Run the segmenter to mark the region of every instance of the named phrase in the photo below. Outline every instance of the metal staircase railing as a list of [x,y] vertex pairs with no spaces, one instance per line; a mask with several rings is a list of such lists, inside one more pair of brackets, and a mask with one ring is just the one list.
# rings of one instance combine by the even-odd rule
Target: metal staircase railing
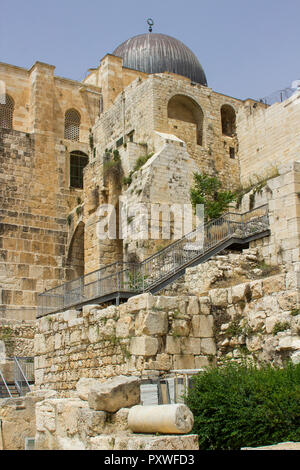
[[12,395],[4,377],[0,369],[0,398],[8,398],[6,397],[12,398]]
[[243,214],[228,212],[219,218],[199,226],[192,232],[151,256],[140,263],[133,263],[117,262],[57,287],[38,295],[37,317],[64,310],[68,308],[83,305],[94,300],[100,303],[113,298],[128,297],[144,292],[156,292],[171,282],[185,271],[186,267],[203,262],[230,245],[236,243],[244,244],[253,239],[269,235],[268,206],[265,205]]
[[18,358],[14,356],[14,380],[16,388],[20,396],[24,396],[27,393],[31,391],[31,389],[27,379],[26,375],[21,366],[20,361],[23,358]]

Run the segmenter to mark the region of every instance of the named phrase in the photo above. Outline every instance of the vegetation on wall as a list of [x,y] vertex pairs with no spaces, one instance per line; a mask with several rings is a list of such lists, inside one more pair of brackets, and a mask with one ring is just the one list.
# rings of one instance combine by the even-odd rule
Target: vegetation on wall
[[236,208],[240,207],[243,197],[247,194],[251,192],[249,196],[249,210],[253,209],[255,204],[255,200],[256,194],[262,194],[264,188],[267,188],[268,181],[280,175],[277,167],[272,167],[263,177],[256,175],[254,177],[246,187],[242,187],[238,189],[237,193],[236,202]]
[[269,445],[289,441],[300,441],[300,364],[295,365],[288,363],[282,368],[262,365],[258,368],[255,364],[248,362],[241,364],[227,362],[222,366],[211,368],[195,377],[193,384],[186,399],[187,404],[193,413],[195,419],[193,432],[197,433],[199,437],[199,445],[201,450],[238,450],[244,447],[255,447]]
[[191,202],[195,209],[197,204],[204,205],[204,217],[206,221],[220,217],[224,212],[228,211],[231,204],[236,198],[236,193],[229,191],[225,191],[221,189],[222,185],[221,181],[215,176],[210,176],[207,174],[194,173],[194,184],[190,191]]
[[122,178],[123,172],[121,161],[121,158],[118,150],[114,150],[114,153],[106,152],[107,159],[104,163],[103,166],[103,170],[104,178],[108,177],[112,177],[118,181]]
[[3,341],[5,345],[6,351],[6,357],[10,357],[14,355],[15,341],[14,332],[12,328],[8,327],[0,327],[0,341]]
[[124,177],[123,180],[123,184],[129,186],[132,182],[132,178],[133,174],[141,168],[154,154],[155,153],[151,153],[149,154],[144,156],[140,156],[136,161],[135,165],[132,171],[130,172],[128,177]]

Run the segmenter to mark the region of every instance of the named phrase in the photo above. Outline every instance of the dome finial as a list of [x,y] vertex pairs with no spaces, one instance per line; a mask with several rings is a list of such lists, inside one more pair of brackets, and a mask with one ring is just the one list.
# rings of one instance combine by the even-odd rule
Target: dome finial
[[151,34],[154,24],[154,22],[152,18],[148,18],[147,21],[147,23],[149,27],[149,31]]

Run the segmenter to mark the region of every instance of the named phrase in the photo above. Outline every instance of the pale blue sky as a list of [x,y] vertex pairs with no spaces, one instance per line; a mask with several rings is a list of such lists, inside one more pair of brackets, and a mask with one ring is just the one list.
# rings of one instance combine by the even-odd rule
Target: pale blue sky
[[181,40],[197,55],[207,75],[208,85],[216,91],[243,99],[248,97],[259,99],[276,90],[289,86],[293,80],[300,79],[299,48],[300,40],[300,0],[211,0],[204,2],[200,0],[130,0],[124,1],[112,0],[11,0],[0,7],[0,61],[27,68],[31,67],[36,60],[42,61],[56,66],[56,75],[79,80],[85,77],[88,69],[96,66],[106,53],[111,53],[122,42],[132,36],[147,32],[146,19],[151,16],[155,21],[154,32],[164,33]]

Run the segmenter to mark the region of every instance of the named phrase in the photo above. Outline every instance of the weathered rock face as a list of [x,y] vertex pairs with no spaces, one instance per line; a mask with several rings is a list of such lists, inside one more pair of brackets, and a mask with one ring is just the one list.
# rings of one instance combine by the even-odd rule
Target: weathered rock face
[[88,401],[88,396],[93,386],[97,386],[99,383],[99,381],[95,379],[91,378],[81,378],[78,382],[76,386],[76,388],[78,395],[81,400]]
[[31,321],[23,322],[18,320],[0,319],[0,362],[5,360],[6,358],[15,356],[20,357],[33,357],[35,327],[35,322]]
[[[36,425],[35,450],[144,450],[198,450],[198,438],[194,435],[182,435],[186,432],[191,431],[193,424],[193,415],[185,405],[175,405],[146,407],[136,406],[132,408],[122,408],[115,412],[110,412],[91,409],[87,401],[76,398],[48,398],[36,404]],[[131,382],[131,387],[137,382],[135,377],[130,381],[124,376],[114,378],[114,388],[110,382],[102,399],[107,405],[109,393],[112,400],[117,399],[116,390],[119,383],[119,396],[121,386],[124,396],[125,390],[130,393],[129,382]],[[129,428],[129,420],[133,421],[132,427],[137,426],[140,430],[143,425],[145,430],[154,428],[169,433],[171,432],[178,435],[167,435],[157,436],[140,434],[135,436]],[[80,383],[87,385],[87,380]],[[129,418],[131,412],[133,417]]]
[[96,411],[89,408],[88,402],[75,398],[67,399],[48,399],[38,404],[36,408],[37,431],[35,438],[35,450],[66,450],[70,449],[77,450],[89,449],[91,445],[91,440],[101,435],[110,436],[114,433],[121,435],[129,434],[127,421],[129,409],[127,408],[121,409],[113,414],[107,413],[103,411]]
[[198,437],[197,435],[163,435],[159,436],[143,435],[136,435],[122,436],[113,434],[111,435],[101,435],[90,439],[91,445],[91,450],[156,450],[154,451],[163,450],[199,450]]
[[130,409],[128,417],[128,425],[131,430],[136,433],[147,433],[178,434],[185,434],[191,432],[194,422],[193,415],[187,406],[182,404],[175,404],[171,405],[149,406],[136,406]]
[[[260,278],[265,276],[264,269],[265,265],[262,261],[262,257],[259,249],[255,248],[246,249],[241,253],[237,253],[226,251],[212,258],[208,261],[195,267],[187,268],[185,275],[176,283],[169,286],[162,292],[166,295],[173,295],[178,296],[178,294],[191,295],[206,295],[210,290],[229,286],[237,285]],[[220,298],[221,293],[219,291],[214,300],[215,305],[220,304],[225,304],[229,301],[224,295]],[[280,271],[278,266],[270,266],[268,275],[275,274]]]
[[140,403],[140,386],[141,380],[137,377],[131,377],[119,376],[108,380],[103,383],[93,383],[93,384],[88,394],[88,400],[90,408],[94,410],[110,412],[115,412],[121,408],[133,406]]
[[44,400],[46,395],[55,396],[56,392],[50,391],[31,392],[30,396],[20,398],[4,399],[0,400],[0,419],[2,422],[2,436],[3,450],[25,450],[25,438],[28,437],[34,438],[36,433],[36,429],[35,406]]

